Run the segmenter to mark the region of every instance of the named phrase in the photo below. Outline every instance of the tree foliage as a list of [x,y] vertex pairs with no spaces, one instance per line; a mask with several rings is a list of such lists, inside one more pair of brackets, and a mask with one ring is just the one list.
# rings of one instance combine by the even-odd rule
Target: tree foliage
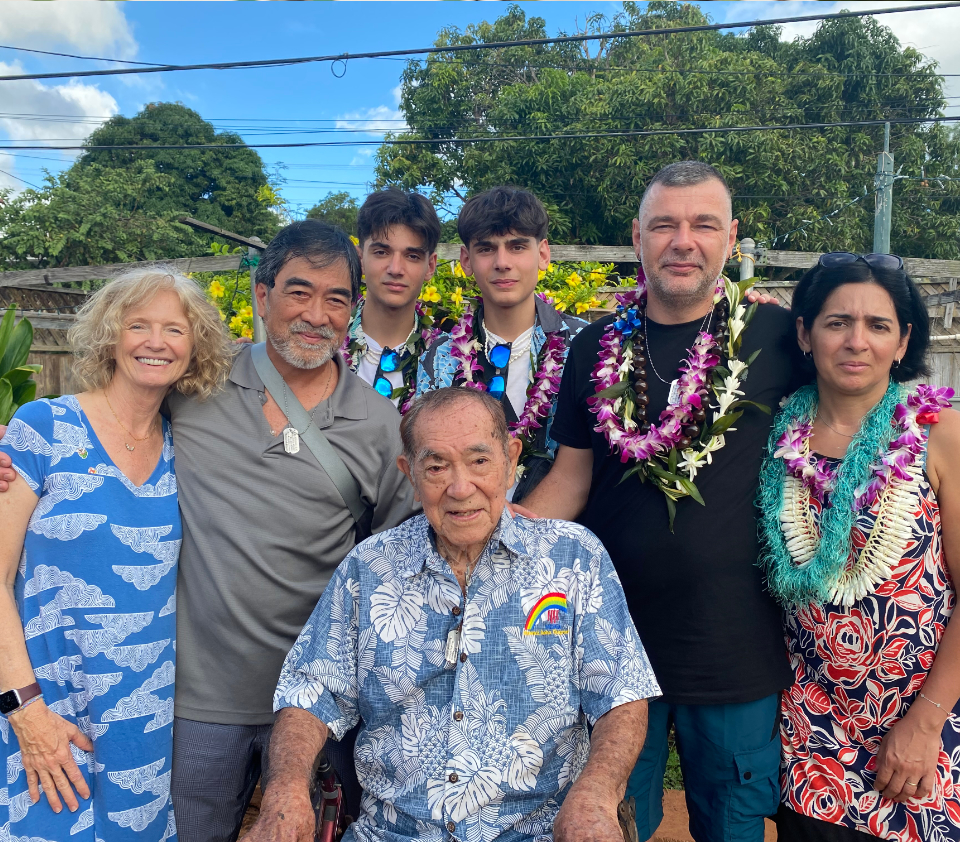
[[47,175],[45,187],[13,196],[9,191],[0,197],[0,259],[5,259],[5,268],[57,267],[198,256],[207,252],[212,238],[177,222],[181,216],[190,216],[237,233],[269,240],[279,227],[282,203],[270,183],[259,155],[249,148],[148,150],[150,146],[244,142],[236,133],[219,133],[195,112],[178,103],[159,103],[148,105],[133,118],[116,116],[89,135],[84,146],[136,145],[144,148],[136,150],[104,150],[88,148],[68,170],[56,176]]
[[[701,159],[718,166],[732,186],[742,234],[786,249],[871,249],[875,199],[862,193],[874,188],[877,154],[882,148],[883,126],[851,127],[718,134],[699,133],[541,141],[452,142],[465,137],[565,134],[932,117],[946,104],[934,63],[912,48],[901,46],[892,31],[869,17],[824,21],[811,37],[782,42],[779,27],[760,27],[741,35],[706,32],[454,53],[409,62],[403,74],[401,107],[413,137],[437,140],[437,145],[383,145],[377,156],[378,183],[431,189],[438,206],[499,183],[519,184],[536,192],[551,212],[551,236],[556,242],[628,243],[631,220],[647,180],[663,165],[680,159]],[[891,143],[897,167],[917,180],[901,180],[895,185],[893,249],[905,255],[945,258],[959,257],[957,188],[952,182],[937,183],[930,176],[955,174],[958,140],[945,126],[893,125]],[[594,32],[661,28],[709,22],[698,7],[672,2],[651,2],[643,10],[629,1],[612,21],[593,15],[583,26]],[[493,23],[440,31],[436,46],[547,37],[544,21],[513,6]],[[820,218],[857,199],[862,198],[826,221]]]
[[337,192],[329,191],[327,195],[309,210],[306,214],[306,218],[319,220],[339,227],[351,235],[356,235],[357,218],[359,207],[356,199],[346,192]]

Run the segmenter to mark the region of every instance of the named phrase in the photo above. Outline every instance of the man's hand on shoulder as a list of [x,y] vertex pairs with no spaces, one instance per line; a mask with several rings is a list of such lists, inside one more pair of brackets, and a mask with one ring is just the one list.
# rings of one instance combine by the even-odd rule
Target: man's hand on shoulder
[[260,816],[244,839],[248,842],[314,842],[316,829],[314,813],[307,789],[303,786],[302,782],[287,781],[281,777],[276,777],[271,782],[261,804]]
[[610,792],[600,792],[598,787],[590,786],[578,787],[574,786],[563,803],[554,824],[553,835],[555,842],[623,842],[624,837],[620,827],[617,812],[618,802],[611,802]]
[[[16,472],[12,467],[12,461],[9,455],[0,453],[0,493],[8,491],[9,483],[13,482],[17,476]],[[4,425],[0,425],[0,439],[5,434],[7,427]]]
[[745,297],[749,303],[772,304],[779,306],[784,306],[783,304],[776,296],[759,292],[755,289],[750,289]]

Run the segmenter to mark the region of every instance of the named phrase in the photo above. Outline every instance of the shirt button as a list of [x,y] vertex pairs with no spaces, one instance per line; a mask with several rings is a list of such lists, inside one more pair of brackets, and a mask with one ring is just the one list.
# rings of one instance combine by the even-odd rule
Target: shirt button
[[449,782],[454,783],[458,782],[459,778],[456,772],[449,774]]
[[462,652],[460,655],[460,659],[461,663],[466,662],[467,658],[468,657],[466,652]]
[[446,826],[447,830],[452,834],[456,829],[456,824],[451,821],[446,824]]
[[752,774],[750,771],[746,771],[743,776],[745,780],[749,780],[752,778]]
[[459,606],[455,606],[452,610],[452,614],[455,616],[459,616],[461,614],[461,610]]
[[461,711],[457,711],[453,714],[453,718],[458,722],[462,720],[465,714]]

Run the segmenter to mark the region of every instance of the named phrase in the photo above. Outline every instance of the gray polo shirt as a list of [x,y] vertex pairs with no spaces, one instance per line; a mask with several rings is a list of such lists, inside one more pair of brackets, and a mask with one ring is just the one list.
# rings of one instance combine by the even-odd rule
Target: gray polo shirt
[[[304,443],[295,455],[284,452],[282,437],[273,437],[261,407],[265,389],[252,362],[249,346],[239,352],[224,390],[204,403],[175,394],[168,401],[173,423],[183,537],[177,587],[177,664],[175,713],[178,717],[218,724],[256,724],[273,722],[272,701],[282,663],[338,565],[355,544],[355,524],[336,488]],[[360,485],[362,498],[373,510],[373,532],[394,527],[420,508],[414,502],[410,485],[395,463],[401,450],[398,410],[348,370],[338,354],[339,381],[332,395],[317,408],[314,419]]]

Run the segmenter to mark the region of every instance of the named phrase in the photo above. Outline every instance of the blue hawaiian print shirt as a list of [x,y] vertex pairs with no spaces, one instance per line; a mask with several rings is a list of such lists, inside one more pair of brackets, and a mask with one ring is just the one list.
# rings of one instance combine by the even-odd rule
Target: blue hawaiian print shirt
[[602,543],[584,527],[565,521],[513,519],[505,512],[468,582],[465,600],[452,570],[436,551],[432,530],[423,514],[360,543],[342,562],[285,662],[274,701],[275,710],[294,706],[314,713],[339,739],[361,719],[355,754],[359,779],[364,791],[362,816],[347,830],[346,840],[397,842],[450,839],[548,842],[559,806],[589,757],[589,727],[615,706],[660,695],[660,690],[630,617],[618,578]]

